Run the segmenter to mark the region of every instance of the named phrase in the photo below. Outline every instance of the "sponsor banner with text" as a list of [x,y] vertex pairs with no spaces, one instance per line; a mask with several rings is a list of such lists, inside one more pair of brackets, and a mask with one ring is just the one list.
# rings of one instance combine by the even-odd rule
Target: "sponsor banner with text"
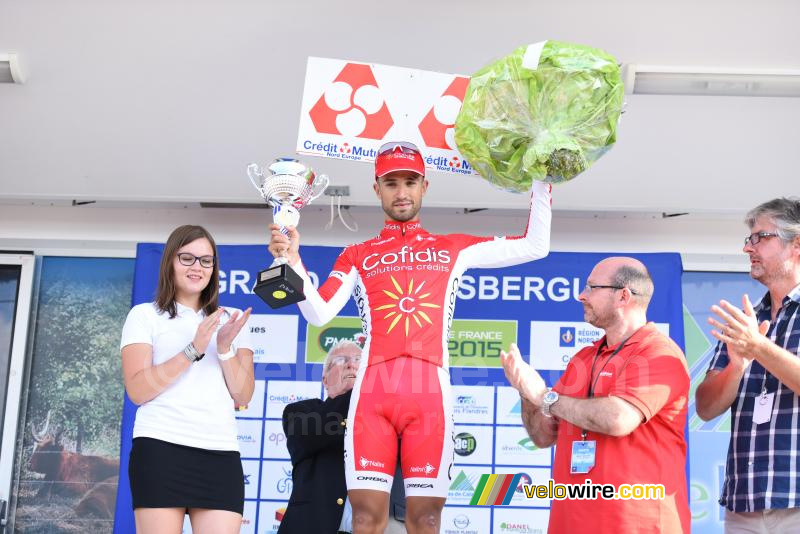
[[[468,506],[480,474],[521,472],[535,484],[550,477],[550,450],[533,450],[522,426],[519,394],[507,385],[498,354],[516,341],[524,358],[537,367],[548,385],[553,385],[563,371],[563,356],[571,357],[592,336],[583,320],[582,304],[576,299],[594,264],[611,254],[554,252],[541,261],[500,269],[475,269],[462,276],[448,346],[451,357],[455,451],[447,507],[451,523],[443,524],[443,532],[521,532],[525,527],[546,529],[547,510],[530,510],[550,503],[526,499],[512,500],[511,510],[457,510]],[[309,326],[295,305],[272,311],[251,292],[256,273],[267,263],[263,244],[255,245],[219,245],[220,265],[224,268],[220,294],[220,305],[255,309],[249,327],[259,354],[255,358],[256,391],[247,406],[234,407],[245,470],[247,503],[257,502],[255,524],[243,525],[243,532],[276,532],[291,490],[291,465],[281,424],[283,409],[291,402],[323,397],[320,365],[332,344],[344,338],[363,343],[362,327],[355,304],[350,300],[337,317],[322,327]],[[637,254],[653,275],[656,290],[648,310],[649,319],[669,327],[668,332],[679,345],[684,344],[680,284],[681,266],[678,254]],[[129,532],[133,523],[127,475],[127,461],[136,407],[127,401],[123,412],[120,480],[117,499],[116,532]],[[132,304],[150,301],[155,288],[163,244],[138,245]],[[341,247],[303,246],[303,261],[315,286],[327,277]],[[539,524],[520,520],[532,511]],[[706,514],[710,517],[714,499],[709,496]],[[502,515],[515,510],[521,519]],[[709,485],[706,492],[710,496],[718,491]],[[522,228],[509,228],[510,235],[521,232]]]
[[355,161],[374,161],[379,147],[386,141],[400,140],[413,142],[421,149],[428,169],[455,174],[477,175],[458,151],[454,139],[454,125],[469,81],[468,77],[378,64],[369,64],[336,59],[308,57],[296,149],[298,153]]

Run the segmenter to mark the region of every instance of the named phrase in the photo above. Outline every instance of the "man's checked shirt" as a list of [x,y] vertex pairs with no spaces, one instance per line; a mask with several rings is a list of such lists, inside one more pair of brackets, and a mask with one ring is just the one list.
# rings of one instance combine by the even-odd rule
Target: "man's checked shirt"
[[[735,512],[743,512],[800,507],[800,401],[800,397],[766,370],[760,363],[754,360],[745,373],[739,387],[738,395],[731,408],[731,438],[727,456],[726,471],[720,504]],[[767,335],[775,344],[800,357],[800,284],[784,298],[775,321],[771,322]],[[764,391],[775,394],[770,421],[756,425],[752,421],[754,404]],[[725,344],[720,342],[711,361],[709,370],[722,370],[727,366],[729,359]],[[759,323],[771,319],[771,300],[768,292],[755,308]]]

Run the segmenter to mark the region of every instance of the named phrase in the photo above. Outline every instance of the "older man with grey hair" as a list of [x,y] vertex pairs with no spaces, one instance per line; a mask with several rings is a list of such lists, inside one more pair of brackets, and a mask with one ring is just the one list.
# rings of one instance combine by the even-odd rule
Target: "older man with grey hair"
[[696,393],[697,414],[704,420],[710,420],[730,409],[732,420],[724,483],[719,503],[725,507],[725,533],[800,532],[800,417],[800,243],[800,198],[776,198],[758,206],[748,213],[745,221],[751,232],[745,239],[743,251],[750,257],[750,276],[766,286],[767,292],[754,307],[747,295],[743,296],[741,309],[723,300],[711,309],[717,316],[708,320],[716,328],[711,333],[719,341],[705,378]]
[[[287,405],[283,414],[283,426],[291,459],[293,487],[288,506],[279,528],[279,534],[333,533],[352,533],[352,510],[347,499],[344,459],[344,432],[351,394],[362,352],[361,346],[350,340],[340,340],[329,349],[323,365],[322,381],[327,394],[327,399],[307,399]],[[393,486],[390,498],[391,512],[386,534],[405,533],[402,522],[405,510],[405,497],[402,484]]]

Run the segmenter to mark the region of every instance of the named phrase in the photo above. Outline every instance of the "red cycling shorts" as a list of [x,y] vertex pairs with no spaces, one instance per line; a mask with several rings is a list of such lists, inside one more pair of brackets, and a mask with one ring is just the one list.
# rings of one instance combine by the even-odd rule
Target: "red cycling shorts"
[[399,442],[400,459],[406,495],[415,496],[447,497],[453,457],[453,423],[450,378],[446,370],[426,360],[404,356],[360,368],[352,392],[345,438],[345,464],[348,489],[369,489],[390,492],[395,473]]

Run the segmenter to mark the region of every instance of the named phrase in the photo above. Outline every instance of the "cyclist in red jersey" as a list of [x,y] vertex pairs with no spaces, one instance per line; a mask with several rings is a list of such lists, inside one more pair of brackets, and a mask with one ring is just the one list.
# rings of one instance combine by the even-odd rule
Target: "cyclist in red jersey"
[[275,256],[285,252],[293,269],[304,279],[305,300],[297,304],[307,321],[321,326],[336,316],[352,294],[367,338],[350,403],[345,449],[348,496],[353,509],[354,532],[383,532],[388,515],[388,501],[396,466],[398,437],[400,442],[400,459],[407,499],[406,522],[407,532],[438,532],[442,510],[448,491],[453,455],[453,424],[447,343],[460,279],[466,269],[510,266],[545,257],[549,251],[551,211],[550,186],[536,181],[532,189],[530,214],[525,234],[517,237],[481,237],[463,234],[434,235],[423,229],[418,217],[427,186],[423,156],[414,144],[395,141],[380,148],[376,160],[374,189],[387,218],[381,233],[373,239],[346,247],[337,259],[332,272],[319,289],[315,289],[299,258],[299,233],[292,227],[285,236],[276,224],[271,226],[270,250]]

